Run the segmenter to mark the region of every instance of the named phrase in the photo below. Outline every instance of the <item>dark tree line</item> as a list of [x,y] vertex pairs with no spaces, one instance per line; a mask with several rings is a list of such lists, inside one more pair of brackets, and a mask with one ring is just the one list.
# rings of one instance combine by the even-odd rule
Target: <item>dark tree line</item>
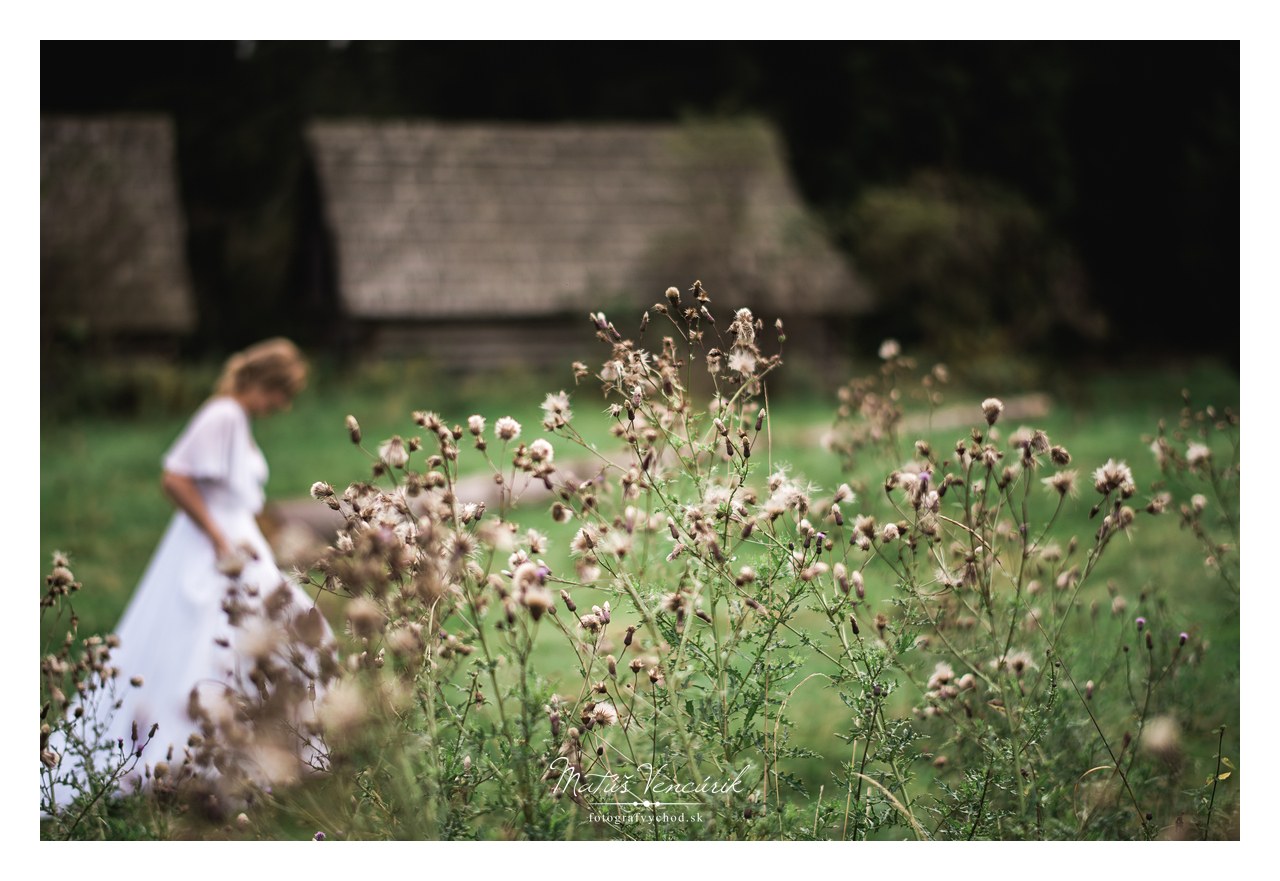
[[[856,258],[860,243],[849,213],[873,189],[908,185],[921,170],[994,183],[1031,205],[1052,235],[1069,245],[1083,270],[1091,302],[1107,317],[1106,334],[1070,345],[1209,352],[1239,360],[1239,47],[1237,43],[544,43],[43,43],[41,51],[41,104],[46,113],[165,112],[177,121],[180,185],[189,223],[188,247],[206,344],[222,349],[275,330],[319,337],[333,293],[316,220],[316,185],[303,143],[303,126],[310,117],[342,115],[522,120],[670,120],[750,113],[766,116],[780,128],[804,196]],[[876,329],[911,337],[910,317],[887,310]],[[1189,313],[1185,302],[1212,304]]]

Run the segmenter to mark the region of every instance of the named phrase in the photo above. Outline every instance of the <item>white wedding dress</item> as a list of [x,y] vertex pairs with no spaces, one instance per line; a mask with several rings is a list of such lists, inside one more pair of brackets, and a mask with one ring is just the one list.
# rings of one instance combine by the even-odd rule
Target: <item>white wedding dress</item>
[[[124,701],[110,723],[109,740],[114,745],[122,738],[126,750],[131,746],[133,724],[137,723],[138,747],[143,745],[153,724],[159,726],[123,788],[142,783],[144,768],[166,760],[172,746],[172,763],[176,768],[197,725],[187,714],[188,701],[194,687],[205,705],[218,699],[234,681],[238,641],[222,605],[232,578],[219,571],[212,543],[188,515],[179,510],[173,517],[115,631],[121,643],[113,652],[111,664],[122,671],[115,684],[116,697]],[[204,403],[163,458],[164,470],[195,478],[208,510],[231,546],[250,550],[237,581],[241,587],[256,586],[263,597],[286,581],[295,611],[314,608],[314,602],[301,587],[281,573],[254,517],[263,507],[267,464],[251,433],[248,416],[234,398],[219,396]],[[77,794],[73,786],[62,784],[55,786],[55,801],[64,806]],[[58,775],[80,773],[72,756],[65,756]],[[50,748],[62,754],[65,744],[51,740]],[[332,645],[332,633],[325,623],[324,643]],[[143,679],[140,687],[129,685],[133,676]]]

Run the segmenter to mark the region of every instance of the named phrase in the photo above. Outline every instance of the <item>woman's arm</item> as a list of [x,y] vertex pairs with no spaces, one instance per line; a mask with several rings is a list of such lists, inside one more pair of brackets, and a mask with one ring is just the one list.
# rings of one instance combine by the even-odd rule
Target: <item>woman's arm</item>
[[165,470],[162,476],[162,486],[166,494],[178,508],[185,512],[206,535],[213,545],[216,557],[220,559],[228,554],[231,549],[225,537],[210,515],[195,480],[188,476]]

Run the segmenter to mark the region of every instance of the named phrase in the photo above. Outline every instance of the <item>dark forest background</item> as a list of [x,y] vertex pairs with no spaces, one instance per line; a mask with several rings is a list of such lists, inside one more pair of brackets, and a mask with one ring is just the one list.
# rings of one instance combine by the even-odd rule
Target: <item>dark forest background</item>
[[[176,120],[180,185],[188,222],[188,254],[201,315],[194,355],[225,350],[277,331],[317,344],[328,335],[323,245],[317,237],[318,190],[302,139],[305,121],[316,116],[425,117],[447,120],[682,120],[754,114],[779,127],[803,196],[881,294],[883,309],[864,323],[868,340],[887,334],[935,347],[976,324],[1004,323],[993,341],[1098,359],[1203,354],[1239,362],[1239,43],[461,43],[44,42],[41,49],[41,106],[45,113],[163,112]],[[970,309],[949,310],[964,297],[984,301]]]

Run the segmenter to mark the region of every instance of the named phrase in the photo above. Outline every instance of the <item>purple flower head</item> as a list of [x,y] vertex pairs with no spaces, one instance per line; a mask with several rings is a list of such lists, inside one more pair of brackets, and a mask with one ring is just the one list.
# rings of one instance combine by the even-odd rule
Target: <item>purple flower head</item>
[[1140,632],[1145,628],[1146,623],[1146,619],[1144,617],[1138,616],[1135,621],[1137,630]]
[[1188,633],[1184,631],[1179,634],[1179,645],[1185,645],[1189,638]]
[[313,840],[319,841],[323,841],[327,838],[323,831],[318,831],[313,835]]
[[536,572],[539,582],[545,584],[546,580],[550,573],[550,569],[545,566],[539,566]]

